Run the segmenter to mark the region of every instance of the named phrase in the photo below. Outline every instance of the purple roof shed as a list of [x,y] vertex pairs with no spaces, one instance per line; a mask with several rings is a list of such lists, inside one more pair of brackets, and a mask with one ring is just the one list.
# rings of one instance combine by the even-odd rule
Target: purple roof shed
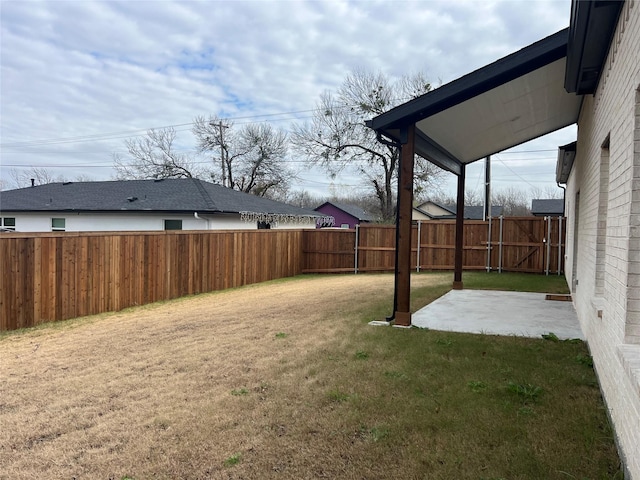
[[334,217],[335,220],[334,227],[353,228],[359,224],[373,221],[373,217],[358,206],[344,204],[332,202],[326,202],[313,210],[323,214],[324,215]]

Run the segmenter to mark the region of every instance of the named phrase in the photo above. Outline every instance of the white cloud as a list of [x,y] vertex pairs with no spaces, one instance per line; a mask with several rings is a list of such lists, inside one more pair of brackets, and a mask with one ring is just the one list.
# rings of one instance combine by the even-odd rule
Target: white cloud
[[[396,76],[423,70],[434,83],[450,81],[569,25],[569,0],[468,2],[464,1],[216,1],[201,2],[159,1],[88,2],[3,0],[1,7],[1,143],[0,174],[4,180],[13,165],[43,166],[79,164],[83,167],[56,168],[56,172],[71,177],[82,174],[99,179],[110,178],[111,152],[123,150],[122,138],[102,139],[94,136],[114,132],[134,132],[153,127],[188,123],[197,115],[217,114],[228,118],[312,110],[322,90],[337,88],[348,72],[359,66]],[[90,141],[16,148],[10,144],[92,135]],[[319,192],[330,180],[315,173],[301,187]],[[552,152],[544,165],[553,178]],[[191,148],[187,131],[180,137],[184,148]],[[276,124],[286,128],[292,115],[282,117]],[[528,165],[519,166],[525,178]],[[550,150],[559,144],[549,139]]]

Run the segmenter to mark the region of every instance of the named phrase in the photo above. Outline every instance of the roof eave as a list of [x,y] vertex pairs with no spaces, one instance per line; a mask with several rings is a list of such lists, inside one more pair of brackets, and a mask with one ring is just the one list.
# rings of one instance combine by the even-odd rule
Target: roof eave
[[575,157],[576,156],[577,142],[572,142],[558,148],[558,156],[556,168],[556,183],[561,184],[566,184],[570,175]]
[[380,115],[368,121],[367,125],[371,128],[393,138],[391,131],[411,124],[447,109],[454,105],[497,87],[559,59],[566,56],[569,30],[566,28],[550,36],[430,92]]
[[572,4],[569,37],[569,44],[565,82],[565,88],[569,93],[586,94],[593,94],[596,90],[611,43],[624,1],[625,0],[614,0],[590,2],[573,0]]

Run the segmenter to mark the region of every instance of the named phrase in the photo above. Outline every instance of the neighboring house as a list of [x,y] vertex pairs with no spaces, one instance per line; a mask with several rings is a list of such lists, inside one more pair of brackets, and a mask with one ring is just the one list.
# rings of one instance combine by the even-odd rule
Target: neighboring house
[[[447,205],[441,204],[431,201],[427,201],[413,208],[412,216],[412,220],[416,221],[421,220],[431,220],[456,219],[456,205]],[[464,218],[467,220],[483,220],[484,216],[484,206],[473,206],[465,205],[464,210]],[[503,206],[491,206],[491,217],[498,217],[502,215],[503,211]]]
[[[471,220],[483,220],[484,214],[484,206],[464,206],[464,218]],[[500,217],[503,213],[503,206],[493,205],[490,212],[492,217]],[[455,205],[451,207],[455,210]]]
[[325,219],[333,217],[334,221],[328,224],[324,224],[318,223],[317,227],[327,226],[345,228],[353,228],[361,223],[366,223],[374,221],[374,217],[358,206],[334,202],[326,202],[313,210],[320,213],[321,213]]
[[455,218],[455,205],[452,209],[442,204],[431,201],[426,201],[413,208],[412,216],[412,220],[416,221],[419,220],[445,219],[446,217],[450,219]]
[[412,221],[416,222],[419,221],[426,221],[431,220],[434,218],[433,217],[417,207],[414,207],[412,211]]
[[[588,344],[625,468],[626,478],[640,479],[640,0],[617,1],[573,0],[569,27],[372,119],[366,123],[385,141],[402,142],[400,169],[407,176],[412,175],[414,155],[419,155],[457,176],[459,197],[464,194],[466,165],[501,151],[577,123],[577,142],[560,148],[556,182],[566,185],[565,210],[567,231],[565,270],[577,315]],[[394,318],[401,325],[411,324],[410,297],[411,244],[410,229],[411,195],[399,200],[398,245]],[[462,274],[463,224],[458,218],[453,288],[463,288]]]
[[564,215],[564,199],[532,199],[531,211],[532,215],[542,217],[550,216],[555,217]]
[[165,179],[161,180],[138,180],[91,182],[75,182],[55,183],[0,192],[0,228],[22,232],[72,231],[134,231],[179,230],[253,229],[266,228],[314,228],[317,219],[323,215],[309,209],[303,209],[231,189],[197,179]]

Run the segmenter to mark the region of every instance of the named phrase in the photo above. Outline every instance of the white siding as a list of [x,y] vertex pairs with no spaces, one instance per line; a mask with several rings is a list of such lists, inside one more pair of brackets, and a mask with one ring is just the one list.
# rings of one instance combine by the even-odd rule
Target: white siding
[[[34,213],[2,212],[3,216],[16,218],[16,232],[51,232],[51,218],[65,218],[65,231],[153,231],[164,230],[164,219],[182,220],[182,230],[232,230],[257,229],[257,222],[244,222],[238,214],[200,215],[201,219],[195,218],[193,214],[189,215],[182,215],[151,213],[131,213],[127,212],[106,214],[94,213],[76,213],[64,212]],[[281,223],[271,227],[280,229],[315,228],[315,223],[301,223]]]
[[421,212],[414,208],[412,211],[412,220],[417,221],[422,220],[426,221],[431,219],[429,216]]
[[420,209],[429,214],[433,217],[450,215],[452,214],[449,210],[444,209],[430,201],[428,201],[418,206]]
[[[587,337],[603,392],[631,478],[640,479],[640,366],[640,329],[640,92],[640,5],[637,0],[628,0],[624,6],[599,85],[595,95],[585,97],[578,125],[577,155],[567,186],[567,280],[575,276],[578,282],[574,292],[574,302],[583,331]],[[609,136],[609,170],[602,168],[603,144]],[[575,199],[578,192],[580,200],[577,223]],[[606,220],[606,233],[601,232]]]

